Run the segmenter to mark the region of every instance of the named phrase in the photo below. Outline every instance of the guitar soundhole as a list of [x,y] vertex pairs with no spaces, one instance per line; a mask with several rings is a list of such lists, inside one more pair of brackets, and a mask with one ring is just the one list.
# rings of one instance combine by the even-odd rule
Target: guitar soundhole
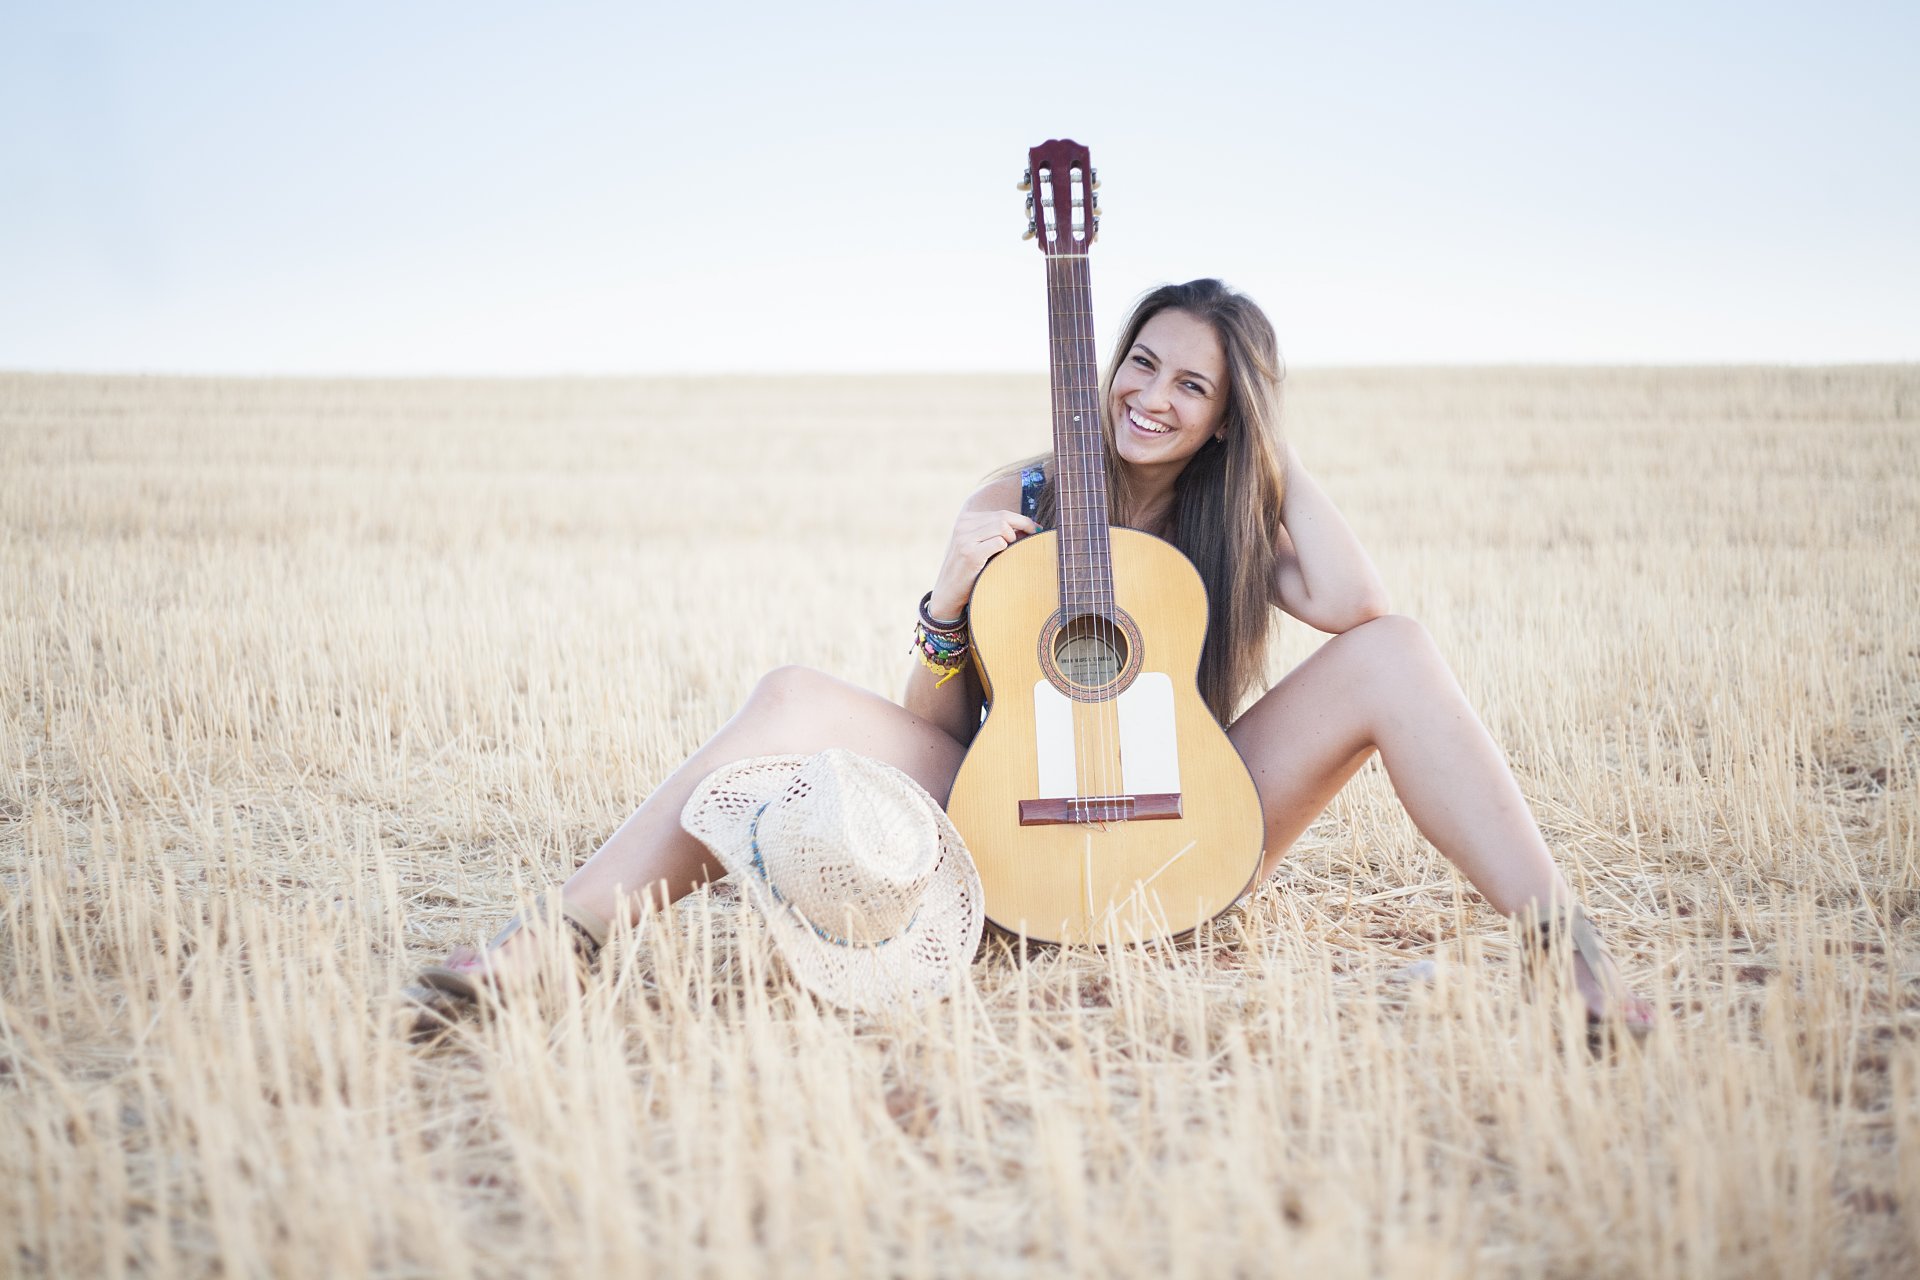
[[1089,613],[1063,621],[1057,612],[1043,631],[1040,644],[1041,666],[1049,681],[1069,697],[1079,701],[1102,700],[1116,695],[1130,684],[1140,669],[1140,638],[1137,626],[1124,611],[1116,611],[1115,618]]
[[1094,615],[1076,618],[1064,627],[1054,643],[1055,661],[1062,675],[1072,683],[1082,688],[1101,688],[1116,680],[1125,667],[1126,642],[1118,627],[1107,619]]

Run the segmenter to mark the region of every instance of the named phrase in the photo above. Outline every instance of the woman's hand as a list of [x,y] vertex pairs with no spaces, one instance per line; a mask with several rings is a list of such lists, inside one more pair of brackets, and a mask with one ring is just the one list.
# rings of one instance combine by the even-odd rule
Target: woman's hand
[[963,509],[956,521],[943,563],[936,580],[928,608],[934,618],[942,620],[958,619],[970,600],[975,581],[989,559],[1022,537],[1039,531],[1039,526],[1031,519],[1015,511],[996,509]]

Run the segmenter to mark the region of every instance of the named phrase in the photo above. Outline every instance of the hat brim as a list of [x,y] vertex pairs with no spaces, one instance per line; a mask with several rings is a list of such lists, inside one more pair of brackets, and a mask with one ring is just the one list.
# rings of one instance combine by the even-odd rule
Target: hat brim
[[828,940],[793,909],[774,897],[766,881],[752,869],[751,832],[757,813],[787,790],[810,755],[776,755],[751,758],[718,768],[697,786],[682,811],[682,826],[704,844],[745,889],[760,910],[788,968],[804,987],[837,1006],[877,1013],[907,1005],[918,1005],[945,996],[955,970],[972,960],[984,929],[983,891],[973,862],[947,814],[911,776],[881,761],[866,761],[923,801],[937,831],[938,855],[919,908],[904,931],[879,945],[857,946]]

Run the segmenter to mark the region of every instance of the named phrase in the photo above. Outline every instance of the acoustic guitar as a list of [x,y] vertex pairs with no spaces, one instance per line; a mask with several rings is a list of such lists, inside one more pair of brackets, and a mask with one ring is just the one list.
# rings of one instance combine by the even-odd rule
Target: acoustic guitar
[[1181,935],[1229,908],[1247,890],[1261,860],[1265,824],[1251,775],[1198,693],[1197,674],[1209,611],[1198,570],[1168,541],[1109,524],[1097,365],[1090,301],[1088,251],[1098,230],[1097,181],[1084,145],[1054,139],[1030,150],[1026,179],[1031,236],[1045,255],[1058,527],[1022,539],[990,560],[976,582],[970,605],[972,652],[988,698],[986,716],[956,776],[947,810],[979,867],[989,920],[1034,941],[1105,945]]

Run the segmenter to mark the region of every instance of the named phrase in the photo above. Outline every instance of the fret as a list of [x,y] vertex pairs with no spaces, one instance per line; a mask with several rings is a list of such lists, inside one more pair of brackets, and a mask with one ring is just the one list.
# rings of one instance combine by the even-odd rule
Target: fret
[[1054,479],[1059,532],[1058,565],[1061,607],[1069,613],[1106,613],[1112,609],[1113,587],[1098,380],[1098,355],[1095,347],[1089,276],[1085,253],[1047,254],[1049,350],[1057,475]]

